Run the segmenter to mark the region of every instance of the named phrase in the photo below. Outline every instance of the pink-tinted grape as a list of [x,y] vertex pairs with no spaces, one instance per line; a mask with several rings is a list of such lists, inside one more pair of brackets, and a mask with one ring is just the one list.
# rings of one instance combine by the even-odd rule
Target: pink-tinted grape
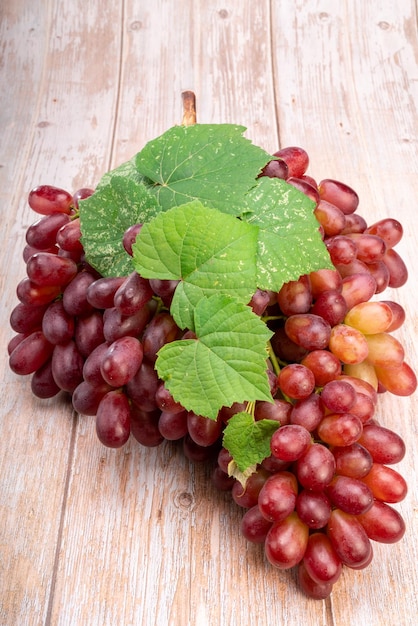
[[94,416],[97,414],[99,405],[105,394],[113,389],[107,384],[99,385],[93,385],[83,380],[74,390],[71,397],[74,410],[83,415]]
[[405,263],[397,251],[389,247],[384,255],[383,260],[389,271],[390,278],[389,279],[389,287],[398,288],[402,286],[407,282],[408,276],[408,270]]
[[107,352],[110,343],[104,342],[99,345],[89,354],[84,363],[83,368],[83,379],[93,386],[102,386],[105,382],[101,372],[101,366],[104,356]]
[[255,314],[260,316],[263,315],[266,309],[271,302],[272,296],[272,292],[264,290],[257,289],[253,295],[249,304]]
[[316,186],[314,186],[307,180],[303,178],[289,177],[286,182],[294,187],[303,193],[307,196],[317,205],[320,200],[319,193]]
[[49,185],[41,185],[31,190],[28,197],[28,203],[32,210],[43,215],[48,215],[54,213],[62,213],[69,214],[71,211],[73,199],[71,194],[60,188]]
[[49,286],[41,286],[34,283],[27,277],[24,277],[18,284],[16,290],[17,296],[21,303],[36,307],[48,304],[61,294],[61,287],[57,285]]
[[114,296],[114,305],[122,315],[133,315],[152,299],[153,293],[148,280],[143,278],[135,271],[130,274],[120,286]]
[[161,434],[166,440],[178,440],[183,438],[188,432],[188,415],[186,410],[183,410],[173,413],[166,410],[162,410],[158,422],[158,427]]
[[304,488],[316,491],[322,491],[331,481],[335,472],[335,461],[334,457],[329,449],[320,443],[313,443],[301,457],[297,460],[295,468],[297,477],[300,483]]
[[80,221],[79,219],[75,219],[70,221],[64,225],[58,230],[56,240],[59,246],[64,250],[71,252],[76,252],[83,253],[83,247],[80,240],[81,236]]
[[313,599],[327,599],[332,593],[333,584],[328,582],[324,583],[319,583],[311,578],[308,573],[303,560],[298,564],[297,571],[297,575],[298,583],[305,595]]
[[258,498],[258,506],[261,513],[267,520],[271,522],[280,521],[292,513],[295,508],[298,487],[296,478],[293,473],[284,471],[273,474],[265,481],[260,491]]
[[331,326],[341,323],[344,319],[348,309],[346,301],[342,294],[336,290],[323,291],[318,297],[311,308],[310,312],[323,318]]
[[387,305],[391,309],[392,315],[392,320],[390,325],[386,328],[386,332],[392,332],[400,328],[403,324],[406,318],[406,314],[404,308],[398,303],[394,301],[388,300],[382,301],[382,303]]
[[365,233],[376,235],[384,240],[388,248],[393,248],[401,239],[403,235],[403,228],[399,221],[393,218],[384,218],[376,222],[366,228]]
[[354,306],[347,314],[344,321],[347,324],[356,328],[365,334],[372,334],[384,332],[390,327],[393,317],[392,308],[383,302],[371,301],[360,303]]
[[315,530],[324,528],[328,522],[331,514],[331,504],[326,494],[322,491],[313,491],[309,489],[302,489],[298,494],[295,507],[300,519],[310,528]]
[[52,360],[50,358],[39,368],[34,372],[31,378],[31,392],[37,397],[43,399],[51,398],[57,395],[61,390],[54,380],[52,372]]
[[179,329],[170,313],[163,311],[154,316],[147,326],[143,334],[142,342],[143,342],[144,357],[154,363],[157,357],[157,353],[165,344],[175,340],[179,333]]
[[334,379],[342,373],[341,361],[331,352],[327,350],[315,350],[310,352],[302,359],[301,363],[310,369],[314,375],[315,381],[315,385],[321,387]]
[[290,415],[293,405],[288,401],[275,398],[273,402],[263,401],[257,401],[255,406],[254,415],[255,420],[259,421],[263,419],[268,419],[276,421],[282,426],[290,422]]
[[302,426],[310,432],[314,431],[324,417],[324,406],[320,397],[318,394],[313,394],[302,400],[296,401],[291,411],[290,418],[290,423]]
[[75,342],[72,340],[65,344],[55,345],[52,356],[52,371],[55,382],[62,390],[72,393],[75,389],[83,380],[83,370],[84,360],[77,348]]
[[357,516],[357,520],[361,525],[367,535],[371,540],[383,543],[394,543],[400,540],[404,536],[406,528],[405,522],[399,512],[389,505],[376,499],[371,508],[363,514]]
[[324,404],[331,412],[338,413],[345,413],[349,411],[354,404],[356,399],[357,393],[356,391],[349,383],[342,380],[333,380],[325,384],[321,392],[321,399]]
[[345,324],[339,324],[331,328],[329,343],[329,350],[343,363],[349,364],[360,363],[367,358],[369,350],[367,341],[364,335],[358,330]]
[[114,387],[121,387],[127,384],[135,375],[141,366],[143,358],[143,348],[141,342],[135,338],[130,336],[126,336],[117,339],[109,346],[106,352],[103,356],[103,360],[101,366],[101,374],[106,382]]
[[79,202],[93,195],[94,191],[93,189],[84,187],[75,191],[73,195],[73,204],[75,209],[79,211]]
[[367,222],[362,216],[357,213],[345,214],[346,219],[345,226],[341,234],[359,233],[364,232],[367,227]]
[[91,313],[77,318],[75,326],[74,337],[78,350],[86,359],[95,348],[104,342],[103,323],[103,319],[102,312],[96,310]]
[[332,413],[326,415],[318,425],[317,432],[321,440],[330,445],[335,446],[348,446],[358,441],[363,429],[362,423],[358,417],[350,413]]
[[17,333],[29,334],[35,330],[41,330],[44,314],[48,307],[48,304],[40,306],[35,306],[19,302],[12,311],[10,315],[9,322],[12,329]]
[[12,371],[19,375],[23,375],[32,374],[48,361],[53,351],[54,347],[45,337],[41,330],[37,330],[27,336],[14,348],[9,357],[9,366]]
[[280,388],[285,395],[294,399],[304,399],[311,395],[315,386],[315,381],[313,373],[306,367],[300,364],[293,363],[281,368],[278,379]]
[[332,511],[330,519],[327,525],[327,534],[335,551],[343,564],[352,567],[361,568],[361,566],[368,562],[372,548],[368,537],[365,530],[358,520],[358,517],[345,512],[337,508]]
[[73,338],[75,327],[75,322],[74,317],[66,312],[61,299],[50,304],[45,312],[42,323],[42,329],[45,336],[49,342],[55,345],[58,344],[65,344]]
[[311,435],[307,429],[297,424],[289,424],[283,426],[274,432],[270,441],[270,448],[273,455],[279,459],[285,461],[295,461],[305,452],[312,442]]
[[171,393],[163,382],[161,382],[158,387],[155,396],[155,400],[158,407],[161,411],[165,411],[172,414],[184,412],[184,407],[179,403],[175,401]]
[[287,316],[293,315],[297,313],[307,313],[310,309],[312,301],[312,297],[309,280],[307,276],[303,276],[298,280],[290,281],[283,284],[283,285],[277,294],[277,301],[283,314]]
[[59,213],[55,213],[53,214],[47,215],[39,219],[28,228],[25,235],[27,244],[39,251],[48,249],[55,246],[57,234],[61,227],[70,222],[70,218],[67,214]]
[[142,224],[138,223],[131,226],[124,232],[122,240],[123,246],[127,253],[131,256],[133,255],[132,247],[136,240],[137,236],[142,228]]
[[314,210],[314,215],[322,227],[326,237],[335,236],[341,234],[346,224],[346,218],[343,212],[335,205],[325,200],[321,199]]
[[105,277],[97,279],[87,287],[87,300],[92,306],[98,309],[109,309],[114,307],[114,296],[118,289],[125,281],[126,277],[122,276],[120,277]]
[[101,400],[98,407],[96,417],[96,431],[98,438],[104,446],[114,448],[120,448],[128,441],[130,434],[131,411],[128,399],[122,391],[116,390],[112,390],[105,394]]
[[387,367],[375,366],[375,370],[379,383],[382,384],[385,389],[395,395],[402,396],[408,396],[413,394],[417,388],[417,377],[414,370],[412,368],[405,360],[401,364],[395,367],[391,366]]
[[334,290],[341,291],[342,285],[342,279],[340,274],[337,270],[327,269],[322,269],[310,273],[309,277],[311,288],[312,296],[315,300],[324,291]]
[[385,427],[378,424],[371,423],[363,425],[363,430],[358,442],[368,450],[372,457],[375,463],[386,464],[395,464],[401,461],[405,457],[406,447],[404,441],[397,433]]
[[238,505],[244,508],[251,508],[256,505],[258,505],[258,500],[259,494],[264,484],[271,474],[262,468],[259,468],[250,475],[244,488],[239,481],[236,481],[232,489],[232,498]]
[[274,152],[274,156],[278,157],[284,161],[288,168],[288,177],[294,177],[299,178],[304,175],[309,165],[309,157],[307,153],[303,148],[296,146],[288,146]]
[[191,438],[199,445],[205,447],[213,445],[220,437],[222,429],[222,423],[220,419],[214,420],[198,415],[192,412],[188,413],[187,421],[188,431]]
[[318,315],[308,313],[304,314],[296,314],[288,317],[285,323],[285,331],[287,335],[293,342],[309,351],[326,348],[329,342],[331,332],[331,328],[328,322]]
[[332,237],[328,237],[325,241],[326,246],[333,264],[336,266],[340,264],[347,264],[351,262],[356,258],[357,252],[357,247],[355,241],[346,235],[337,235]]
[[85,315],[93,311],[93,307],[87,299],[87,288],[96,280],[95,276],[85,269],[77,274],[66,288],[63,294],[63,305],[68,314],[75,316]]
[[131,432],[137,442],[146,447],[155,447],[161,444],[164,440],[164,438],[159,430],[158,424],[159,424],[160,410],[144,411],[135,404],[132,404],[131,409]]
[[318,185],[318,188],[321,198],[336,205],[345,214],[351,214],[355,212],[359,204],[359,197],[355,190],[344,183],[333,179],[322,179]]
[[332,505],[345,512],[353,515],[357,515],[365,512],[371,508],[374,500],[372,491],[365,482],[355,478],[340,475],[336,475],[325,489],[325,492],[330,500]]
[[247,540],[253,543],[263,544],[272,525],[261,513],[259,507],[256,505],[244,512],[241,522],[240,528],[243,535]]
[[147,305],[131,316],[124,316],[114,307],[105,310],[103,318],[104,322],[103,330],[106,341],[112,342],[121,337],[128,335],[136,337],[139,337],[144,330],[151,317],[151,311]]
[[289,169],[286,163],[283,159],[278,159],[269,161],[265,167],[261,170],[260,177],[265,176],[271,178],[278,178],[286,180],[289,175]]
[[314,532],[309,537],[305,553],[303,558],[303,562],[310,577],[318,583],[335,583],[341,575],[342,567],[341,561],[326,534],[321,532]]
[[280,569],[290,569],[299,563],[302,559],[305,553],[309,536],[309,531],[308,526],[301,521],[295,511],[286,518],[278,522],[274,522],[266,537],[265,544],[265,551],[267,558],[272,565]]
[[47,252],[40,252],[31,256],[27,263],[27,274],[29,279],[35,284],[43,287],[50,286],[61,286],[66,285],[77,275],[77,266],[71,259],[67,259]]
[[348,446],[336,446],[331,449],[336,462],[336,473],[353,478],[361,479],[368,474],[373,464],[373,460],[371,455],[368,450],[357,442],[355,442]]
[[375,462],[368,473],[361,479],[371,490],[375,499],[390,503],[397,503],[401,501],[406,497],[408,489],[406,481],[399,472],[390,467]]
[[126,392],[130,399],[143,411],[153,411],[158,408],[155,397],[160,382],[156,371],[153,364],[144,360],[141,366],[134,376],[128,382],[126,386]]
[[370,272],[365,273],[359,272],[343,278],[342,285],[342,294],[347,304],[348,310],[352,309],[355,305],[369,300],[376,293],[376,281]]

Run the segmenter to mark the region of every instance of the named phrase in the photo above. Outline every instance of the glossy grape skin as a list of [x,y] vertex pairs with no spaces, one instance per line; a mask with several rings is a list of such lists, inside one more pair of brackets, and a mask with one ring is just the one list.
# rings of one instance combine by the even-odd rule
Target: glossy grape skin
[[342,279],[342,294],[346,302],[348,310],[352,309],[355,305],[369,300],[376,293],[376,281],[372,275],[368,272],[357,272]]
[[58,300],[58,301],[51,303],[46,310],[42,322],[42,329],[46,338],[54,345],[61,344],[65,344],[73,338],[75,327],[75,322],[74,317],[66,312],[63,305],[62,300]]
[[325,243],[331,258],[333,264],[336,266],[340,264],[348,264],[356,259],[357,251],[357,246],[354,240],[345,235],[337,235],[335,236],[326,238]]
[[324,291],[335,290],[340,292],[342,287],[342,278],[339,272],[335,269],[325,269],[312,272],[309,274],[309,278],[312,296],[315,300]]
[[388,367],[389,369],[400,367],[404,361],[405,356],[405,352],[403,347],[399,340],[389,333],[382,332],[380,333],[371,334],[366,336],[368,347],[368,361],[376,367]]
[[70,219],[69,215],[61,213],[54,213],[49,215],[46,215],[30,225],[26,232],[25,236],[27,244],[39,251],[46,250],[55,246],[57,234],[61,227],[69,223]]
[[100,403],[105,394],[113,389],[107,384],[97,385],[93,385],[90,383],[83,380],[74,390],[71,397],[74,410],[83,415],[92,416],[96,416],[98,409]]
[[380,236],[364,233],[354,233],[345,236],[352,238],[356,244],[357,250],[356,256],[358,260],[365,262],[367,264],[382,260],[386,252],[387,248],[385,242]]
[[289,177],[289,169],[286,163],[283,159],[276,159],[268,162],[266,166],[265,165],[258,177],[263,177],[263,176],[271,178],[277,178],[285,180]]
[[397,471],[390,467],[378,463],[374,463],[369,472],[361,479],[371,490],[375,499],[383,501],[387,503],[397,503],[401,501],[406,497],[408,490],[407,484],[404,478]]
[[90,303],[87,298],[87,291],[89,286],[96,280],[95,276],[88,271],[82,271],[77,274],[66,288],[63,294],[63,305],[68,314],[75,316],[84,315],[93,312],[94,307]]
[[184,407],[179,403],[175,401],[171,393],[163,382],[161,382],[158,387],[155,396],[155,400],[158,407],[161,411],[165,411],[169,413],[176,414],[174,413],[184,412]]
[[334,379],[342,373],[341,363],[337,357],[328,350],[315,350],[310,352],[302,359],[301,363],[307,367],[313,372],[316,386],[322,387]]
[[308,368],[299,364],[289,364],[282,368],[279,374],[278,380],[281,391],[287,396],[294,399],[303,399],[309,397],[313,391],[315,386],[315,381],[314,376]]
[[364,232],[378,236],[384,240],[388,248],[393,248],[401,239],[403,235],[403,228],[400,222],[393,218],[384,218],[367,227]]
[[51,398],[57,395],[61,390],[54,380],[52,372],[52,359],[50,358],[39,368],[34,372],[31,378],[31,392],[37,397],[43,399]]
[[80,240],[81,238],[80,219],[74,219],[61,227],[57,232],[56,241],[60,248],[67,251],[72,252],[76,252],[83,253],[84,250]]
[[312,185],[308,180],[301,178],[293,177],[289,177],[286,182],[294,187],[303,193],[308,197],[314,202],[316,206],[320,200],[319,191],[318,193],[317,187]]
[[354,515],[358,515],[363,513],[370,509],[374,500],[372,491],[366,483],[358,479],[350,477],[336,475],[325,489],[325,493],[331,501],[332,505],[345,512]]
[[12,329],[17,333],[29,334],[36,330],[40,330],[42,326],[42,322],[45,312],[50,305],[46,304],[39,306],[33,306],[19,302],[13,309],[9,318],[9,322]]
[[125,281],[127,277],[103,277],[96,280],[88,286],[86,296],[89,303],[94,307],[98,309],[109,309],[114,307],[114,296],[118,289]]
[[162,410],[158,422],[158,428],[162,436],[167,440],[173,441],[181,439],[188,434],[188,414],[186,410],[178,411],[174,413],[168,411]]
[[335,205],[325,200],[321,199],[314,210],[314,215],[323,228],[326,237],[335,236],[341,234],[344,229],[346,222],[345,214]]
[[153,317],[144,331],[142,340],[144,353],[144,358],[147,358],[151,362],[155,362],[157,356],[157,352],[166,344],[176,339],[179,333],[179,329],[171,315],[167,312],[164,311],[157,314]]
[[131,226],[124,232],[122,240],[123,246],[127,253],[131,256],[133,256],[133,252],[132,247],[135,242],[138,235],[142,228],[142,224],[138,223]]
[[284,160],[288,168],[288,177],[294,177],[299,178],[304,175],[309,165],[309,157],[307,152],[303,148],[296,146],[289,146],[274,152],[274,156],[278,157]]
[[244,512],[240,526],[241,532],[248,541],[258,544],[263,544],[272,525],[261,513],[259,507],[256,505]]
[[335,583],[341,575],[342,569],[342,564],[329,539],[325,533],[319,532],[315,532],[310,535],[303,559],[303,562],[310,577],[318,583]]
[[331,327],[323,318],[317,315],[307,313],[305,314],[296,314],[288,317],[285,323],[285,331],[287,335],[293,342],[309,351],[317,349],[324,349],[328,345],[331,333]]
[[363,514],[356,517],[365,531],[367,535],[371,540],[383,543],[394,543],[399,541],[404,535],[406,530],[406,526],[402,517],[398,511],[386,503],[375,500],[371,508]]
[[404,308],[397,302],[389,300],[384,300],[380,302],[386,305],[391,309],[392,315],[392,320],[390,325],[386,328],[386,332],[392,332],[398,329],[402,326],[405,321],[406,317],[406,313]]
[[300,519],[310,528],[315,530],[324,528],[330,519],[331,511],[331,504],[324,491],[313,491],[309,489],[302,489],[298,494],[295,507]]
[[37,370],[51,357],[54,347],[45,337],[41,330],[37,330],[27,336],[14,348],[9,357],[9,366],[12,371],[19,375],[25,375],[34,373]]
[[327,534],[335,551],[343,564],[352,567],[361,568],[364,564],[368,563],[372,549],[369,538],[366,533],[363,527],[358,520],[358,516],[352,515],[338,509],[334,509],[327,525]]
[[406,447],[404,441],[397,433],[387,428],[377,424],[370,423],[363,426],[363,431],[358,441],[358,443],[365,447],[371,455],[375,463],[386,464],[395,464],[401,461],[405,457]]
[[331,481],[335,472],[335,460],[329,449],[319,443],[313,443],[301,457],[296,461],[296,475],[300,483],[304,488],[316,491],[322,491]]
[[389,281],[389,287],[398,288],[402,286],[407,282],[408,278],[408,270],[405,263],[397,251],[389,247],[384,255],[383,260],[389,271],[390,276]]
[[355,442],[348,446],[334,446],[332,450],[336,463],[336,472],[337,474],[359,479],[365,477],[369,472],[373,464],[373,459],[369,451],[363,446],[357,442]]
[[36,212],[44,215],[48,215],[54,213],[62,213],[69,214],[71,211],[73,200],[72,195],[68,192],[60,188],[50,185],[41,185],[31,190],[28,197],[28,203],[31,209]]
[[345,324],[338,324],[331,329],[329,344],[329,349],[342,363],[351,364],[360,363],[367,358],[369,350],[367,341],[364,335],[356,329]]
[[82,316],[77,317],[75,325],[74,338],[77,348],[83,357],[87,358],[96,347],[104,342],[103,321],[103,316],[101,311],[94,310],[92,313]]
[[391,326],[393,319],[393,315],[391,307],[387,304],[383,302],[368,301],[357,304],[348,311],[343,322],[358,329],[364,334],[375,334],[385,332]]
[[149,411],[144,411],[137,405],[134,402],[131,406],[130,422],[131,432],[137,442],[146,447],[155,447],[163,443],[164,439],[158,427],[160,412],[159,410]]
[[236,481],[232,490],[232,497],[236,504],[244,508],[251,508],[256,505],[258,505],[258,500],[259,494],[264,484],[271,474],[262,468],[258,468],[257,471],[252,473],[249,477],[244,488],[240,482]]
[[331,412],[338,413],[345,413],[350,411],[356,400],[357,394],[356,390],[348,382],[341,380],[333,380],[325,384],[321,392],[321,399],[324,404]]
[[106,382],[116,388],[126,385],[135,375],[141,366],[143,358],[143,348],[141,342],[135,338],[130,336],[126,336],[117,339],[110,345],[104,354],[101,366],[101,374]]
[[358,441],[363,429],[362,422],[354,415],[350,413],[332,413],[326,415],[321,421],[317,428],[317,432],[322,441],[332,446],[348,446]]
[[385,389],[395,395],[402,396],[408,396],[413,394],[417,388],[417,377],[414,370],[412,368],[405,360],[401,364],[396,367],[387,367],[375,366],[375,370],[379,383],[381,383]]
[[308,277],[302,277],[298,280],[292,281],[283,284],[283,285],[277,294],[277,302],[279,305],[281,310],[285,316],[289,316],[299,313],[307,313],[310,309],[312,302],[312,295],[310,287],[310,283]]
[[134,376],[129,380],[126,386],[126,392],[130,399],[143,411],[153,411],[158,408],[155,398],[156,392],[160,383],[157,373],[152,364],[144,360],[141,366]]
[[54,379],[59,387],[63,390],[72,393],[75,389],[83,380],[83,370],[84,360],[77,348],[75,341],[71,340],[65,344],[55,345],[52,357],[52,370]]
[[340,323],[342,323],[347,313],[348,309],[347,303],[342,293],[337,290],[329,290],[323,292],[318,296],[310,310],[310,313],[322,317],[330,326],[334,326]]
[[336,205],[344,214],[351,214],[355,212],[359,204],[359,197],[356,191],[345,183],[332,179],[322,179],[318,185],[318,190],[321,198]]
[[313,432],[318,426],[324,416],[324,406],[319,395],[315,393],[304,399],[296,401],[290,413],[290,423],[296,425],[300,425],[310,432]]
[[283,471],[274,474],[265,481],[258,496],[258,506],[261,513],[268,521],[273,522],[281,521],[293,512],[295,508],[298,487],[296,478],[292,472]]
[[309,528],[299,518],[295,511],[284,519],[278,522],[274,522],[266,537],[265,544],[265,551],[268,561],[274,566],[280,569],[290,569],[299,563],[302,559],[306,550],[309,534]]
[[106,383],[101,372],[101,365],[103,361],[103,358],[111,344],[108,342],[104,342],[95,347],[85,360],[83,366],[83,379],[87,382],[94,386],[100,386]]
[[104,322],[103,330],[105,339],[107,341],[112,342],[121,337],[128,335],[138,337],[141,335],[151,317],[151,309],[147,306],[145,306],[131,316],[124,316],[114,307],[105,310],[103,318]]
[[307,449],[312,441],[310,432],[302,426],[295,424],[289,424],[283,426],[275,431],[272,436],[270,442],[270,448],[273,455],[277,458],[284,461],[296,461]]
[[254,415],[255,420],[258,421],[262,419],[270,419],[279,422],[282,427],[290,422],[290,415],[293,405],[289,402],[285,400],[275,398],[273,402],[261,401],[257,401],[255,406]]
[[114,295],[114,305],[122,315],[133,315],[152,299],[153,293],[149,281],[143,278],[135,271],[131,273],[119,287]]
[[31,256],[27,263],[27,274],[29,279],[34,283],[42,287],[53,286],[62,286],[68,284],[77,274],[77,265],[70,259],[66,259],[57,255],[46,252],[40,252]]
[[322,600],[326,599],[331,595],[333,587],[333,583],[319,583],[311,578],[308,573],[303,561],[299,563],[297,570],[297,577],[298,583],[305,595],[313,599]]
[[130,421],[131,417],[129,401],[123,392],[116,390],[112,390],[105,394],[99,404],[96,416],[96,433],[101,443],[106,446],[112,448],[120,448],[128,441],[130,434]]
[[190,437],[200,446],[205,447],[213,445],[220,437],[222,428],[222,423],[220,419],[214,420],[196,414],[192,412],[189,412],[187,418],[187,426]]

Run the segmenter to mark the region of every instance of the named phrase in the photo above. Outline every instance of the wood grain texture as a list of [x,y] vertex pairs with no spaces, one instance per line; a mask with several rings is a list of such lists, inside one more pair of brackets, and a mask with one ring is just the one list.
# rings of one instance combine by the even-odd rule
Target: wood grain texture
[[[3,355],[12,333],[7,320],[16,301],[15,286],[25,273],[21,256],[26,228],[35,218],[26,205],[27,193],[36,184],[51,183],[71,190],[96,184],[104,172],[131,157],[148,141],[182,119],[181,91],[191,89],[196,93],[198,122],[235,122],[247,126],[247,137],[271,152],[286,144],[306,147],[311,159],[310,173],[317,178],[335,177],[355,187],[361,198],[359,211],[370,223],[386,215],[398,218],[406,231],[398,248],[410,269],[410,279],[404,288],[384,294],[405,306],[408,322],[398,332],[411,364],[417,363],[417,233],[413,220],[418,191],[417,110],[418,46],[416,1],[261,0],[257,3],[210,0],[100,2],[4,0],[0,9],[0,128],[0,194],[3,242],[0,252],[0,336]],[[242,510],[210,485],[210,467],[190,463],[175,444],[146,449],[130,441],[122,451],[106,450],[96,439],[93,419],[75,415],[67,399],[40,401],[31,396],[29,381],[10,372],[6,355],[0,362],[2,381],[0,463],[0,625],[181,626],[215,624],[225,626],[321,624],[327,626],[414,625],[418,611],[416,398],[381,397],[380,420],[401,434],[407,443],[407,454],[397,468],[407,479],[410,493],[397,507],[407,521],[407,534],[398,545],[376,545],[373,563],[363,571],[345,571],[328,601],[311,601],[298,592],[293,572],[278,572],[267,565],[260,549],[245,542],[238,531]]]

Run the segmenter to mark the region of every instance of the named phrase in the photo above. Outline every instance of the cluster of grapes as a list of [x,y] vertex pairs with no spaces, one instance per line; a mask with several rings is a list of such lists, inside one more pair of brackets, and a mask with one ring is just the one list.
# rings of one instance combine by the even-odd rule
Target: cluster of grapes
[[[281,570],[297,566],[301,589],[312,598],[327,598],[344,565],[354,569],[364,568],[372,559],[372,541],[397,542],[406,531],[401,515],[389,504],[400,502],[408,492],[404,478],[389,465],[399,462],[405,454],[405,444],[397,434],[379,424],[375,415],[378,394],[385,391],[408,396],[416,389],[416,376],[405,360],[403,347],[391,333],[402,325],[406,312],[393,300],[371,301],[373,295],[405,283],[408,274],[400,255],[393,248],[403,235],[398,221],[387,218],[369,227],[357,213],[358,195],[341,181],[325,180],[318,184],[305,173],[309,162],[305,150],[291,147],[278,152],[261,174],[285,179],[315,201],[315,214],[335,269],[316,271],[285,284],[278,293],[257,291],[249,304],[273,331],[268,371],[274,403],[258,401],[254,407],[255,420],[271,419],[281,423],[271,440],[271,455],[260,464],[244,486],[230,475],[231,454],[222,446],[222,431],[234,413],[247,409],[246,402],[221,409],[215,421],[185,410],[172,396],[158,376],[154,365],[160,348],[169,341],[194,337],[193,333],[179,329],[168,310],[178,281],[144,279],[137,273],[119,277],[103,277],[87,262],[80,239],[79,201],[94,192],[83,188],[72,194],[47,184],[33,189],[28,198],[29,206],[42,217],[27,229],[24,253],[27,275],[17,286],[18,303],[11,313],[10,324],[15,333],[8,346],[10,368],[18,375],[31,375],[31,391],[39,398],[50,398],[63,391],[71,396],[73,407],[79,414],[95,416],[97,437],[105,446],[119,448],[132,436],[144,446],[157,446],[165,440],[181,442],[186,457],[195,462],[215,458],[213,481],[219,490],[231,491],[232,499],[245,510],[240,528],[246,540],[263,544],[268,561]],[[136,223],[124,233],[123,244],[129,255],[141,226]]]

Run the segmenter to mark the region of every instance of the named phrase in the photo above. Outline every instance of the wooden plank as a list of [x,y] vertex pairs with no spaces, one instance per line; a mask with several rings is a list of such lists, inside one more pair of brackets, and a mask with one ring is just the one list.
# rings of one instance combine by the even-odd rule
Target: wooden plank
[[[119,48],[119,24],[115,10],[97,12],[91,7],[82,9],[74,2],[69,9],[58,3],[34,3],[19,1],[2,5],[1,37],[3,53],[1,101],[2,129],[1,210],[5,245],[1,250],[1,344],[4,349],[12,334],[7,319],[16,302],[15,287],[24,274],[24,264],[21,255],[26,227],[37,219],[26,204],[27,193],[37,184],[50,183],[75,191],[82,181],[91,185],[109,166],[113,118],[117,95],[112,84],[119,64],[97,62],[98,49],[89,45],[91,34],[102,24],[101,41],[111,60],[113,52],[117,61]],[[2,624],[37,624],[45,621],[53,586],[60,538],[62,514],[71,466],[76,419],[67,400],[38,401],[31,395],[28,381],[17,377],[8,369],[7,360],[3,359],[0,366],[3,383],[1,419],[1,529],[0,620]]]
[[[370,223],[385,216],[396,217],[404,226],[405,234],[397,249],[412,271],[415,263],[414,252],[418,241],[410,206],[414,205],[417,192],[417,54],[416,3],[406,0],[395,5],[391,2],[341,3],[328,2],[274,3],[273,23],[282,25],[271,32],[281,34],[273,39],[275,77],[281,145],[293,143],[305,146],[310,154],[312,175],[318,179],[337,178],[354,187],[360,195],[359,213]],[[378,625],[393,622],[407,625],[418,612],[416,567],[417,547],[415,539],[418,531],[416,514],[417,492],[416,472],[417,452],[413,442],[416,429],[414,398],[398,398],[387,394],[380,399],[379,420],[402,435],[409,446],[406,457],[396,468],[408,481],[411,489],[405,501],[395,507],[402,513],[408,528],[405,538],[394,546],[375,545],[373,563],[362,572],[345,571],[332,596],[332,612],[335,623]],[[400,302],[407,312],[407,324],[397,334],[405,347],[408,361],[413,365],[417,362],[415,277],[413,270],[408,285],[398,290],[386,290],[383,297]],[[295,49],[306,50],[308,54],[295,54]],[[392,602],[395,594],[399,601]]]
[[[16,117],[6,116],[7,140],[3,154],[18,175],[4,201],[15,209],[6,216],[7,247],[1,251],[1,339],[8,340],[7,316],[23,266],[11,261],[10,252],[23,247],[24,231],[30,221],[24,199],[31,186],[46,181],[72,189],[96,183],[102,173],[132,156],[144,143],[182,119],[180,92],[190,87],[198,96],[198,121],[242,123],[248,127],[247,136],[271,152],[280,145],[299,144],[310,151],[313,176],[341,178],[359,190],[367,221],[395,212],[406,228],[402,254],[412,268],[416,243],[409,207],[416,198],[416,64],[415,2],[402,0],[394,7],[391,2],[349,3],[303,1],[272,3],[195,2],[167,3],[160,0],[152,6],[128,0],[123,4],[48,3],[43,11],[22,0],[8,9],[2,27],[8,42],[7,82],[15,74],[13,98],[17,103]],[[190,464],[175,444],[147,450],[132,441],[121,451],[107,450],[96,439],[93,418],[74,418],[65,403],[34,401],[26,384],[12,375],[3,363],[6,394],[2,406],[1,471],[1,536],[0,619],[3,624],[157,624],[182,625],[218,623],[224,625],[317,623],[380,626],[387,619],[406,626],[413,622],[417,610],[416,549],[416,450],[410,449],[400,468],[410,484],[410,494],[400,508],[408,522],[408,536],[397,546],[376,546],[374,563],[363,572],[345,572],[330,601],[314,602],[297,591],[293,572],[277,572],[266,564],[261,548],[247,544],[238,532],[242,510],[210,484],[210,467]],[[412,399],[382,398],[382,420],[410,441],[416,432]],[[413,275],[407,287],[394,294],[410,314],[407,327],[398,332],[414,364],[416,360]],[[13,112],[12,93],[2,88],[1,97],[0,110]],[[28,24],[43,28],[38,48]],[[25,93],[37,93],[35,110]]]

